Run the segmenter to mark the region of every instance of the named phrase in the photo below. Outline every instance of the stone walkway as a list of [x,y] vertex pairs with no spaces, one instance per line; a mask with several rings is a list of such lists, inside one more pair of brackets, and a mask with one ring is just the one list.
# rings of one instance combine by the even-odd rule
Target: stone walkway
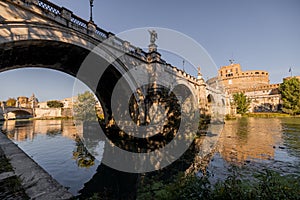
[[[62,199],[69,199],[73,196],[68,191],[55,180],[44,170],[28,156],[15,144],[10,140],[4,134],[0,132],[0,170],[0,199],[28,199],[49,200],[53,199],[57,200]],[[19,186],[15,186],[16,183],[19,183]]]

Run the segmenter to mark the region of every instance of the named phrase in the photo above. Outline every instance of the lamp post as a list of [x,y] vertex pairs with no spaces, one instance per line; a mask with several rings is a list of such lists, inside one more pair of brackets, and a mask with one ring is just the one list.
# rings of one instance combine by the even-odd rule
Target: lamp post
[[93,11],[92,13],[93,9],[92,11],[93,7],[93,4],[94,0],[89,0],[90,2],[90,22],[93,22]]

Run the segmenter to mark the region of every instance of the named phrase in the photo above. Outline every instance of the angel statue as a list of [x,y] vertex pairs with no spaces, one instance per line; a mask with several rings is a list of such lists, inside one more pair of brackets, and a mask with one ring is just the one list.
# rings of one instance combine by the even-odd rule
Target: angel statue
[[148,30],[148,31],[150,34],[150,42],[151,44],[155,44],[156,39],[158,39],[157,32],[154,30]]

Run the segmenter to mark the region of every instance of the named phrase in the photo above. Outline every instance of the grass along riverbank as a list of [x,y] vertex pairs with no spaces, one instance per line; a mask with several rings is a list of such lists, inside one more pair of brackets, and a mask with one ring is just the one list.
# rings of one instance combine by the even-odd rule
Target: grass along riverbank
[[289,199],[293,200],[300,199],[300,177],[298,176],[287,175],[283,176],[276,172],[265,169],[261,172],[253,173],[253,180],[250,181],[242,178],[236,173],[226,178],[226,180],[213,185],[209,181],[208,176],[199,177],[195,175],[190,175],[186,176],[182,173],[177,176],[170,182],[162,181],[153,179],[151,180],[142,180],[142,186],[140,186],[138,193],[138,200],[147,199],[173,200],[182,199],[196,200],[205,199],[211,200],[218,199],[227,199],[231,200],[240,199],[246,200],[259,199]]
[[248,113],[241,115],[244,117],[253,117],[268,118],[274,118],[289,117],[300,117],[300,115],[292,115],[284,113]]
[[10,199],[19,200],[17,199],[24,200],[29,199],[21,185],[21,181],[19,177],[15,176],[14,173],[13,169],[9,161],[4,154],[3,150],[0,147],[0,199]]
[[284,113],[270,113],[267,112],[263,113],[246,113],[242,115],[239,114],[235,115],[227,115],[225,116],[225,120],[234,120],[238,118],[244,117],[248,117],[263,118],[300,118],[300,115],[292,115]]

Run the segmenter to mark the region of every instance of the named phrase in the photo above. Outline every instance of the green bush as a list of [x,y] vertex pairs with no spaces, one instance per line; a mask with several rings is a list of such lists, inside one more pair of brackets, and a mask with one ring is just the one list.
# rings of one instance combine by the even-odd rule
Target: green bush
[[61,108],[65,105],[61,102],[56,100],[50,100],[52,101],[47,101],[47,106],[50,108]]
[[6,102],[6,106],[12,107],[16,106],[16,102],[17,100],[13,98],[9,98]]
[[233,94],[233,104],[236,106],[237,114],[243,114],[247,112],[248,112],[248,110],[250,106],[251,100],[243,93],[237,93]]
[[293,200],[300,199],[300,177],[295,175],[281,175],[276,172],[268,170],[263,170],[261,173],[253,173],[254,180],[249,180],[243,179],[235,172],[230,176],[227,177],[225,181],[220,181],[212,186],[207,177],[200,177],[193,175],[184,176],[183,174],[179,174],[174,180],[170,182],[154,180],[150,181],[144,181],[138,192],[138,199],[167,199],[175,200],[180,199],[206,199],[210,200],[217,199],[233,199],[231,200],[239,199],[248,200],[257,199],[261,200],[268,199],[289,199]]
[[283,105],[282,111],[293,115],[298,114],[300,113],[300,81],[295,77],[294,77],[290,79],[285,79],[281,85],[280,84],[279,90],[282,97]]

